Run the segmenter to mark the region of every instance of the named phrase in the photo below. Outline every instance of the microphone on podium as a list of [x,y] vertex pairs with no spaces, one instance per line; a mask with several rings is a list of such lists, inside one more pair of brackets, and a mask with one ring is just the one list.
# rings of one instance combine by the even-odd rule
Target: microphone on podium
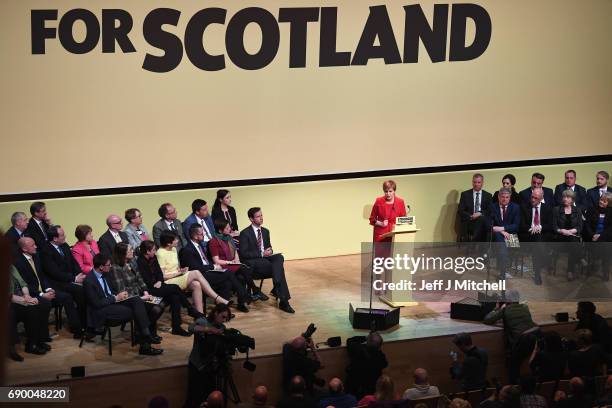
[[411,207],[410,205],[406,205],[407,213],[410,213],[411,211]]

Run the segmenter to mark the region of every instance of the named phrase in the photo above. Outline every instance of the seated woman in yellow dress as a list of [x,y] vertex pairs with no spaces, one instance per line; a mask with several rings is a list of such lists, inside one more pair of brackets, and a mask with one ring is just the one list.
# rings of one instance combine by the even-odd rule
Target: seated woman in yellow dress
[[202,291],[208,296],[214,300],[216,304],[227,304],[230,302],[218,295],[199,271],[186,268],[180,268],[176,247],[178,243],[178,238],[176,232],[170,230],[166,230],[161,233],[160,240],[160,248],[157,250],[156,255],[163,274],[165,284],[177,284],[182,290],[191,289],[194,305],[197,311],[203,313],[203,298]]

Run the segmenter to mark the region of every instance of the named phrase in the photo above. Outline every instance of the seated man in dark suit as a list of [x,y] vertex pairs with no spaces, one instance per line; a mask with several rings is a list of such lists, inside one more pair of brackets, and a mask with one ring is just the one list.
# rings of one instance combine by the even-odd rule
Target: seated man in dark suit
[[[241,231],[239,239],[240,245],[239,251],[241,260],[253,269],[253,278],[257,279],[272,278],[274,287],[272,292],[279,300],[279,308],[288,313],[296,313],[289,303],[290,295],[285,275],[284,266],[284,257],[280,254],[274,254],[272,249],[269,230],[263,227],[263,215],[260,207],[255,207],[248,210],[248,215],[251,225]],[[252,296],[266,301],[268,297],[259,291]]]
[[189,243],[182,248],[179,253],[179,262],[182,267],[186,267],[190,270],[199,270],[217,294],[226,299],[230,299],[232,287],[238,287],[243,289],[243,285],[236,279],[234,274],[228,273],[220,269],[215,269],[215,265],[210,260],[206,248],[201,245],[204,238],[204,234],[202,226],[194,222],[190,227],[189,231],[190,239]]
[[519,233],[520,219],[520,211],[518,206],[510,201],[511,197],[511,190],[503,188],[499,190],[499,203],[491,206],[490,213],[490,224],[493,235],[493,241],[499,243],[496,247],[499,252],[497,259],[497,265],[500,279],[511,278],[511,275],[506,272],[508,257],[508,253],[505,241],[509,239],[511,235]]
[[48,231],[48,235],[49,241],[43,243],[39,251],[44,274],[48,280],[53,289],[62,291],[70,294],[76,303],[81,327],[86,327],[87,322],[86,305],[82,283],[86,276],[82,271],[73,256],[70,248],[66,241],[65,233],[62,227],[58,225],[51,225]]
[[122,231],[123,226],[121,217],[113,214],[107,217],[106,222],[108,229],[105,233],[101,235],[98,241],[98,245],[101,253],[110,257],[113,253],[116,244],[120,242],[129,243],[129,239],[126,233]]
[[537,172],[533,173],[531,181],[531,186],[521,191],[519,194],[521,201],[522,206],[530,206],[530,199],[532,190],[536,188],[542,188],[543,192],[543,197],[542,204],[549,206],[554,206],[554,194],[551,188],[543,187],[545,177],[542,173]]
[[158,212],[160,219],[154,225],[152,229],[153,239],[157,247],[160,248],[160,237],[163,230],[173,230],[177,235],[178,240],[177,251],[179,251],[183,246],[187,245],[187,240],[184,235],[181,222],[177,217],[178,215],[176,208],[170,203],[164,203],[159,207]]
[[[82,328],[78,312],[75,306],[73,297],[69,293],[53,288],[51,283],[44,274],[42,265],[37,252],[37,247],[33,239],[28,237],[23,237],[18,241],[21,253],[15,260],[14,264],[25,282],[27,283],[29,292],[32,297],[36,297],[41,304],[46,304],[50,309],[52,305],[61,304],[66,311],[71,331],[76,339],[81,337]],[[49,338],[48,329],[45,335],[45,339]]]
[[18,241],[22,236],[27,236],[26,231],[28,227],[28,219],[25,213],[21,212],[14,212],[11,217],[11,222],[12,226],[9,228],[5,234],[5,236],[11,244],[14,257],[19,254],[19,250]]
[[532,191],[529,207],[524,206],[521,208],[520,239],[521,242],[531,242],[530,247],[534,272],[534,282],[538,285],[542,284],[541,275],[541,270],[548,267],[546,259],[548,255],[548,251],[543,243],[548,242],[552,239],[552,208],[542,204],[543,194],[543,189],[537,188]]
[[461,222],[461,233],[463,237],[467,236],[471,236],[473,242],[481,242],[486,241],[487,237],[486,218],[488,209],[492,202],[492,198],[491,194],[484,190],[482,190],[484,178],[481,173],[475,173],[472,178],[472,184],[473,188],[465,191],[461,193],[458,211]]
[[189,230],[190,226],[195,223],[202,226],[204,238],[201,243],[202,247],[206,248],[208,241],[211,240],[215,233],[214,224],[209,212],[208,206],[206,201],[201,199],[197,199],[192,202],[192,214],[183,221],[182,226],[185,237],[188,243],[190,241]]
[[158,355],[162,353],[163,349],[156,349],[151,347],[152,340],[151,333],[149,329],[150,323],[143,301],[139,296],[129,297],[126,291],[117,294],[113,292],[108,275],[111,268],[111,262],[109,257],[103,254],[98,254],[93,258],[94,268],[86,277],[83,284],[90,312],[91,326],[98,328],[102,326],[106,320],[112,320],[123,321],[133,319],[136,323],[141,342],[138,354],[145,355]]
[[554,206],[562,205],[562,192],[568,189],[572,190],[576,194],[575,205],[582,209],[586,208],[587,204],[587,196],[586,189],[580,185],[576,184],[576,174],[575,170],[567,170],[565,173],[565,182],[556,186],[554,194]]
[[599,171],[596,175],[596,186],[592,188],[587,191],[587,204],[588,208],[597,208],[600,197],[607,192],[612,192],[612,188],[608,186],[609,179],[610,177],[608,172],[604,171]]
[[46,204],[43,202],[35,202],[31,204],[30,209],[31,217],[28,223],[28,227],[26,231],[26,236],[33,238],[36,244],[38,245],[47,240],[47,231],[52,222],[47,213]]

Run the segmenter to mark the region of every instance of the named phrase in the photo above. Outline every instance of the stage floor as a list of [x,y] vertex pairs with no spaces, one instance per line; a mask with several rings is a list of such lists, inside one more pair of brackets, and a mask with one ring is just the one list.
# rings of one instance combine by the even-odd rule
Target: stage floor
[[[318,329],[314,336],[316,343],[332,336],[341,336],[344,342],[347,337],[366,334],[367,331],[352,329],[348,317],[349,303],[362,304],[360,293],[360,254],[336,257],[287,261],[286,266],[287,277],[293,298],[290,302],[297,312],[293,315],[282,312],[273,305],[273,300],[253,304],[249,313],[236,313],[237,317],[229,325],[256,339],[256,350],[250,355],[255,356],[280,354],[282,343],[302,333],[310,322],[316,323]],[[179,337],[160,330],[163,341],[164,354],[157,357],[138,356],[137,347],[130,347],[129,332],[120,333],[116,327],[113,331],[113,356],[108,355],[106,343],[102,344],[98,337],[96,343],[85,343],[82,349],[66,330],[61,330],[51,344],[53,350],[45,356],[35,356],[23,353],[23,347],[18,345],[18,351],[25,357],[25,361],[20,363],[9,361],[7,365],[7,381],[11,384],[27,384],[55,380],[57,374],[70,372],[70,366],[86,366],[86,376],[91,376],[185,365],[192,345],[192,338]],[[450,320],[450,307],[448,302],[424,302],[412,307],[402,308],[399,326],[382,334],[386,342],[399,340],[447,335],[465,331],[472,332],[502,330],[498,327],[471,322]],[[575,302],[559,303],[530,303],[534,320],[540,324],[551,323],[553,313],[564,311],[574,316]],[[612,303],[598,303],[598,309],[604,316],[611,316]],[[170,327],[169,314],[165,313],[158,323],[161,329]],[[529,290],[533,287],[530,277],[518,278]],[[271,288],[271,281],[266,279],[263,289],[267,294]],[[190,323],[192,319],[184,314],[184,324]]]

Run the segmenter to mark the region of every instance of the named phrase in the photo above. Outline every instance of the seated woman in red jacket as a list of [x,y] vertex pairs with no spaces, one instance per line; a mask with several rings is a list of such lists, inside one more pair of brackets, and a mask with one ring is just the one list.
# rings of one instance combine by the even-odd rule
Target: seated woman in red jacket
[[72,248],[72,254],[75,259],[81,268],[82,272],[86,274],[90,273],[93,268],[93,257],[100,252],[97,242],[93,238],[92,228],[88,225],[78,225],[75,231],[75,235],[78,241]]
[[[243,312],[248,312],[249,310],[245,303],[249,303],[253,300],[259,300],[259,290],[253,282],[251,269],[240,263],[239,255],[231,237],[232,228],[229,222],[224,219],[218,219],[214,221],[216,233],[215,237],[209,241],[209,251],[215,264],[226,270],[230,275],[230,281],[232,285],[232,289],[237,293],[238,301],[237,309]],[[252,298],[249,292],[251,290],[254,295]],[[245,290],[245,283],[247,288],[249,290]]]

